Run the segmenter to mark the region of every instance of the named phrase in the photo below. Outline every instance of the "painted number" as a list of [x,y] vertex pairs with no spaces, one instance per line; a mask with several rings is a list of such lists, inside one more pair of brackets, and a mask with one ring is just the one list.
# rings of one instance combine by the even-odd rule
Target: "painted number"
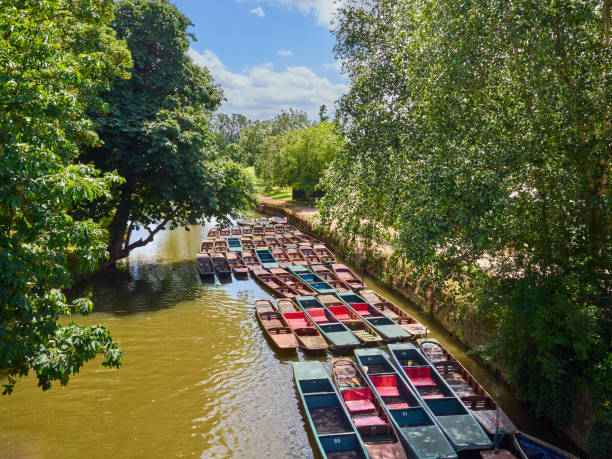
[[334,444],[340,444],[341,442],[341,440],[339,439],[334,439]]

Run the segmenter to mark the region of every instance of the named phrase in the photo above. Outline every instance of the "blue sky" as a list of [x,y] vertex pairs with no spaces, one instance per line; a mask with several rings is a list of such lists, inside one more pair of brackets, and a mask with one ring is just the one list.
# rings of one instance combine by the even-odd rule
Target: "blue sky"
[[254,119],[264,119],[272,117],[283,108],[298,108],[306,111],[315,119],[320,104],[326,104],[332,111],[334,102],[346,89],[347,82],[340,74],[333,53],[334,37],[329,31],[331,15],[334,9],[332,0],[173,0],[177,7],[195,23],[191,31],[198,40],[192,44],[190,54],[196,63],[207,67],[222,86],[227,100],[221,108],[222,113],[242,113]]

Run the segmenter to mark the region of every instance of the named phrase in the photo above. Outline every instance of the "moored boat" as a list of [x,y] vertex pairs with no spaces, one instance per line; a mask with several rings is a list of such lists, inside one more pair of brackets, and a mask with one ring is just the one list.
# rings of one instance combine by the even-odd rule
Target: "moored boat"
[[366,285],[361,278],[360,278],[351,270],[343,264],[335,263],[331,265],[333,270],[339,278],[348,284],[353,290],[357,290],[362,288],[366,288]]
[[264,269],[256,269],[252,271],[254,276],[261,282],[271,290],[280,296],[289,298],[298,296],[298,292],[294,289],[288,286],[274,275]]
[[331,251],[323,244],[314,244],[313,249],[317,255],[320,259],[322,263],[327,264],[331,264],[336,262],[335,258]]
[[276,237],[277,241],[281,244],[282,248],[285,248],[290,246],[295,247],[295,246],[285,234],[277,234]]
[[408,313],[373,290],[366,290],[359,291],[360,296],[379,310],[386,316],[397,322],[400,326],[406,330],[415,338],[427,337],[427,328]]
[[256,249],[263,249],[267,248],[267,245],[264,238],[260,236],[253,236],[252,240],[254,245],[255,245]]
[[381,337],[386,341],[398,341],[411,339],[412,335],[407,331],[370,304],[354,292],[343,292],[336,294],[340,299],[374,328]]
[[526,434],[523,432],[517,431],[513,436],[513,443],[514,451],[519,459],[577,459],[579,458],[559,448],[549,444],[541,440]]
[[320,263],[319,265],[312,265],[308,268],[333,287],[339,292],[346,292],[352,290],[346,283],[337,277],[335,273]]
[[492,448],[491,441],[478,422],[448,384],[444,380],[433,366],[413,344],[408,343],[390,344],[388,347],[391,359],[402,377],[410,386],[413,391],[428,408],[434,416],[435,420],[456,450],[483,450]]
[[441,376],[460,398],[476,419],[490,436],[494,436],[500,428],[504,434],[510,434],[515,432],[516,428],[512,422],[502,410],[498,408],[496,402],[460,362],[435,339],[430,338],[417,340],[420,350],[433,365]]
[[243,230],[241,226],[232,226],[230,232],[232,236],[237,236],[239,236],[238,237],[243,235]]
[[297,362],[293,364],[294,379],[301,403],[306,414],[307,421],[316,443],[321,458],[345,458],[364,459],[368,458],[365,448],[337,392],[334,388],[329,377],[320,362],[311,362]]
[[251,226],[244,226],[242,229],[242,235],[245,236],[249,237],[253,235],[253,230]]
[[263,268],[267,269],[274,268],[278,268],[279,265],[274,257],[271,252],[267,249],[255,249],[255,255],[259,260]]
[[453,447],[435,420],[429,409],[416,394],[413,388],[407,384],[385,355],[380,349],[357,349],[355,355],[358,367],[381,403],[399,435],[400,439],[411,457],[432,459],[437,458],[458,458]]
[[275,229],[273,224],[268,224],[264,226],[264,235],[272,235],[272,237],[275,233]]
[[292,263],[288,256],[283,249],[279,248],[274,248],[270,250],[272,254],[281,268],[285,268],[292,265]]
[[293,265],[306,265],[306,261],[302,255],[296,247],[286,247],[285,250]]
[[341,301],[335,295],[318,295],[318,300],[339,320],[364,344],[371,344],[376,345],[382,342],[381,336],[364,320]]
[[243,250],[247,250],[251,251],[256,249],[256,247],[253,241],[250,237],[243,236],[240,239]]
[[223,227],[225,228],[221,228],[219,233],[221,237],[226,237],[231,235],[231,228],[229,227]]
[[226,252],[228,251],[228,247],[227,240],[223,238],[218,238],[214,240],[214,247],[213,251],[216,252]]
[[298,245],[298,249],[306,261],[307,265],[316,264],[320,264],[321,262],[320,258],[316,254],[314,250],[310,244],[302,244],[304,243]]
[[220,235],[219,228],[215,227],[211,227],[208,232],[206,238],[209,239],[215,239],[219,237]]
[[306,234],[299,231],[292,233],[299,239],[301,243],[314,244],[321,244],[322,242],[309,235]]
[[212,239],[206,239],[202,241],[200,248],[200,252],[206,253],[213,252],[214,250],[214,240]]
[[226,239],[227,241],[228,251],[237,252],[242,252],[243,248],[239,237],[227,237]]
[[214,266],[211,259],[210,255],[207,253],[198,253],[196,256],[196,264],[198,271],[199,275],[203,277],[209,277],[214,276]]
[[276,309],[270,300],[266,299],[255,299],[255,312],[258,320],[265,332],[267,336],[279,350],[291,350],[295,351],[299,345],[295,336],[281,314]]
[[307,268],[299,265],[297,266],[294,265],[287,268],[293,275],[299,278],[306,283],[319,294],[335,293],[337,291],[331,285],[321,279],[320,277],[313,273]]
[[242,253],[242,259],[244,263],[249,269],[251,271],[258,270],[262,269],[262,268],[261,264],[257,258],[253,253],[253,252],[246,250],[245,249]]
[[257,224],[252,227],[254,236],[263,236],[264,234],[264,226]]
[[293,331],[300,345],[304,350],[312,352],[325,352],[328,348],[327,343],[314,324],[301,309],[299,309],[293,300],[285,298],[277,300],[277,310],[282,314],[289,326]]
[[312,295],[316,293],[311,287],[300,279],[294,276],[282,268],[271,268],[269,272],[275,276],[288,286],[293,289],[297,291],[300,296]]
[[305,314],[312,321],[323,336],[332,346],[333,350],[343,351],[341,350],[351,349],[360,345],[359,340],[313,296],[300,296],[295,298],[295,301]]
[[218,253],[220,252],[211,254],[211,259],[214,266],[215,272],[220,276],[226,275],[231,275],[232,270],[224,254],[225,253]]
[[282,248],[282,244],[278,241],[274,235],[266,235],[264,239],[268,248],[272,249],[275,248]]
[[351,418],[365,446],[370,457],[374,459],[402,459],[407,458],[406,454],[393,425],[381,402],[372,391],[370,386],[354,363],[350,358],[333,358],[332,363],[332,379]]
[[280,234],[285,232],[284,224],[280,224],[278,223],[274,225],[274,230],[276,234]]
[[227,252],[225,255],[228,262],[235,276],[239,277],[248,275],[249,269],[244,263],[241,257],[238,253],[234,252]]

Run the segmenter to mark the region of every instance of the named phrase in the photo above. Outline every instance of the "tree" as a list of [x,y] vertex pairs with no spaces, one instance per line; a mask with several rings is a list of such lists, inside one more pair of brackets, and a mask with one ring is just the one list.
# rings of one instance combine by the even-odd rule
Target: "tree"
[[[112,208],[100,207],[97,214],[101,219],[110,214],[109,266],[127,256],[132,249],[148,244],[160,230],[200,222],[203,218],[235,216],[252,203],[253,191],[248,177],[237,165],[218,154],[210,122],[210,113],[219,106],[223,94],[207,70],[196,66],[187,54],[190,35],[187,30],[191,22],[168,1],[123,0],[116,3],[116,15],[113,25],[118,37],[126,40],[134,61],[130,80],[116,79],[103,97],[109,108],[107,112],[92,113],[96,129],[103,143],[102,147],[89,149],[83,159],[92,162],[103,171],[116,171],[126,180],[112,192],[115,197]],[[135,241],[130,238],[132,231],[143,226],[148,232],[148,236]]]
[[[336,21],[336,51],[352,84],[340,103],[341,118],[349,144],[327,176],[323,212],[324,221],[335,221],[344,234],[382,237],[397,245],[397,254],[426,283],[439,291],[450,282],[459,282],[477,310],[497,324],[486,353],[542,414],[548,414],[559,423],[568,422],[572,398],[579,387],[589,386],[596,369],[610,352],[610,329],[605,309],[595,300],[609,291],[612,256],[609,175],[612,127],[609,110],[612,105],[610,0],[517,2],[348,0]],[[598,408],[611,398],[609,392],[593,390]],[[612,405],[598,419],[612,419]]]
[[82,147],[98,143],[97,137],[84,113],[85,108],[102,105],[96,93],[106,87],[111,78],[124,78],[131,59],[124,43],[118,40],[109,25],[113,16],[113,0],[40,0],[36,2],[14,0],[4,4],[0,10],[0,302],[0,370],[10,376],[3,393],[11,393],[17,377],[35,371],[42,390],[49,389],[54,380],[66,385],[70,376],[77,373],[84,362],[103,354],[102,366],[120,367],[122,352],[113,341],[106,327],[99,325],[84,327],[72,322],[65,325],[58,323],[59,315],[86,314],[93,308],[89,299],[76,299],[69,305],[61,290],[71,285],[75,272],[93,270],[106,255],[104,232],[94,221],[77,217],[74,212],[76,208],[93,200],[108,198],[110,187],[120,179],[112,174],[100,175],[93,167],[76,162]]
[[214,118],[214,125],[215,131],[219,137],[218,142],[220,151],[224,153],[228,145],[237,144],[240,138],[240,135],[243,129],[252,123],[245,115],[239,114],[233,114],[230,116],[223,113],[219,113]]

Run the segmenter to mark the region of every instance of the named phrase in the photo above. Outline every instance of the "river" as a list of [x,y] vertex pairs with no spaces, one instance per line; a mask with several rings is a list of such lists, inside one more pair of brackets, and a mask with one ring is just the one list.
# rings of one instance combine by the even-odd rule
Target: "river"
[[[126,353],[123,366],[119,371],[101,368],[99,360],[87,363],[65,388],[56,383],[50,391],[41,392],[32,376],[20,379],[13,395],[0,398],[0,457],[21,458],[110,458],[193,457],[214,458],[237,457],[261,458],[312,457],[312,451],[292,380],[292,362],[313,358],[300,352],[295,357],[275,353],[264,338],[253,313],[253,299],[271,297],[252,279],[210,284],[203,283],[195,271],[194,256],[208,228],[193,226],[189,232],[182,229],[161,232],[153,243],[132,253],[123,273],[100,275],[78,286],[76,296],[91,295],[96,305],[91,316],[75,319],[82,324],[105,323]],[[536,421],[501,382],[475,361],[435,323],[368,277],[366,284],[406,309],[431,329],[433,335],[454,353],[500,403],[519,428],[550,439],[550,429],[546,423]],[[330,354],[318,358],[323,361],[331,360]]]

